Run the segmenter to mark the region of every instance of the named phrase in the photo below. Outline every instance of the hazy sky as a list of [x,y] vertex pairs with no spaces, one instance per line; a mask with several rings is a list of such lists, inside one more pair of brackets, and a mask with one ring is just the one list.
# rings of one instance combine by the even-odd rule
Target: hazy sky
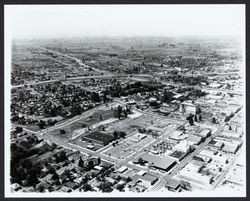
[[5,8],[5,20],[7,32],[15,38],[31,38],[54,37],[89,36],[220,36],[241,35],[245,33],[245,9],[244,5],[73,5],[37,5],[31,6],[19,5],[7,5]]

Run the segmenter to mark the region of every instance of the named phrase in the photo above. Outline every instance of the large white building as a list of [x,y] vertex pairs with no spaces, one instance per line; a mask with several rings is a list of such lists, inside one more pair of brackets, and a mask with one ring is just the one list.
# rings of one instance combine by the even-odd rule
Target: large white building
[[199,106],[194,104],[190,101],[184,101],[186,102],[182,102],[180,105],[179,111],[182,113],[189,113],[196,114],[198,110]]

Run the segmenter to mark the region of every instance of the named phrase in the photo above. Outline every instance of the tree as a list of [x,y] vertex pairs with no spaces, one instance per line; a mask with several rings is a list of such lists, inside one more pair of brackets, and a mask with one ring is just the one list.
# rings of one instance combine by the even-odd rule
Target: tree
[[194,116],[194,121],[197,122],[198,122],[197,115]]
[[157,138],[158,137],[158,133],[157,132],[153,132],[152,135],[153,138]]
[[127,114],[131,114],[131,110],[128,106],[126,109]]
[[117,190],[122,191],[124,188],[124,184],[118,184],[117,186]]
[[101,181],[101,180],[100,176],[97,176],[96,179],[97,181]]
[[98,159],[98,164],[102,163],[101,162],[101,158],[99,156],[98,158],[97,161]]
[[125,138],[126,134],[126,132],[122,131],[121,132],[120,130],[119,135],[121,138]]
[[81,189],[85,192],[92,190],[91,184],[90,186],[88,183],[86,183],[82,185],[84,186],[81,187]]
[[35,172],[31,171],[30,171],[28,175],[27,173],[26,181],[27,179],[27,184],[28,186],[32,186],[36,185],[39,181],[37,177],[37,174]]
[[119,132],[115,131],[113,133],[114,138],[117,139],[118,135],[118,133]]
[[168,103],[172,101],[173,97],[173,93],[170,91],[165,90],[163,93],[162,102]]
[[142,158],[138,158],[138,162],[140,165],[144,165],[144,160]]
[[40,129],[44,129],[46,124],[46,122],[42,120],[40,120],[38,124],[38,125]]
[[55,180],[53,181],[59,180],[59,175],[55,172],[51,178],[53,180]]
[[216,123],[216,118],[214,116],[212,119],[212,123],[216,124],[214,123]]
[[100,102],[101,100],[99,94],[95,92],[94,91],[91,95],[91,100],[94,102]]
[[74,103],[71,108],[70,111],[72,116],[80,115],[82,113],[82,109],[81,105],[77,104],[79,103]]
[[60,186],[58,185],[62,185],[61,184],[60,180],[56,180],[55,183],[55,185]]
[[122,106],[119,105],[117,108],[118,115],[118,119],[122,118],[121,117],[122,111]]
[[131,177],[127,177],[126,181],[128,182],[132,181]]
[[48,119],[47,122],[47,123],[49,126],[53,126],[54,124],[53,125],[54,121],[53,123],[52,119]]
[[201,108],[199,107],[198,106],[196,114],[200,114],[201,112]]
[[120,179],[121,181],[121,176],[119,174],[116,179],[119,181]]
[[48,171],[49,174],[56,174],[56,170],[52,167],[50,167]]
[[114,190],[110,187],[113,185],[109,182],[104,182],[100,184],[99,187],[101,191],[102,189],[102,192],[110,192]]
[[200,113],[199,116],[199,121],[202,121],[202,117]]
[[58,147],[57,146],[55,143],[54,143],[53,142],[51,146],[53,150]]
[[15,128],[16,133],[21,133],[23,130],[23,128],[18,126]]
[[32,164],[30,160],[26,159],[22,160],[21,159],[20,164],[21,164],[23,168],[27,169],[31,169],[32,168]]
[[63,173],[68,179],[71,175],[71,171],[68,169],[66,169]]
[[193,117],[190,117],[189,120],[189,124],[191,125],[195,124],[194,123]]
[[77,172],[76,168],[72,168],[71,171],[71,172],[76,173],[77,173]]
[[123,112],[126,119],[128,116],[127,110],[124,110]]
[[88,170],[90,170],[94,168],[94,164],[93,160],[89,160],[88,163],[88,167],[87,165]]
[[50,192],[54,191],[54,187],[53,186],[49,186],[48,189],[49,193]]
[[45,192],[45,189],[43,185],[39,185],[37,188],[38,192],[42,192],[41,193]]
[[63,150],[62,152],[60,152],[56,161],[56,162],[60,162],[65,161],[66,163],[67,158],[66,154]]
[[108,99],[107,98],[107,93],[108,92],[104,91],[103,96],[103,103],[106,103]]
[[82,157],[80,157],[78,164],[79,167],[84,167],[84,163],[82,159]]

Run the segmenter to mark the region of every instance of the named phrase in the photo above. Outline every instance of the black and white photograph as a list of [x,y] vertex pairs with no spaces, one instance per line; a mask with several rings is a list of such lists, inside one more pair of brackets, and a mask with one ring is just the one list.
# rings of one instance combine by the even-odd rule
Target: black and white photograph
[[246,108],[245,13],[245,4],[131,4],[59,5],[4,5],[4,79],[5,119],[4,144],[5,156],[4,171],[5,197],[49,198],[58,197],[186,197],[246,197]]

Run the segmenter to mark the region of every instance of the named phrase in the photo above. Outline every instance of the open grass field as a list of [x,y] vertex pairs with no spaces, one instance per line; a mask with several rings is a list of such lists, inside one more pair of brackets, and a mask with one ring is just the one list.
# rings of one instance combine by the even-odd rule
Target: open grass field
[[89,117],[85,119],[83,119],[84,122],[91,125],[99,122],[102,121],[112,118],[114,118],[114,111],[112,110],[98,110],[98,111],[94,113],[94,114]]
[[[71,124],[59,129],[57,129],[51,132],[51,134],[61,138],[68,139],[69,139],[75,136],[85,135],[86,134],[87,136],[87,126],[88,126],[100,123],[101,122],[106,121],[112,118],[114,118],[113,111],[109,109],[110,110],[98,110],[89,116],[88,114],[88,117],[79,119],[79,120],[72,123]],[[65,130],[66,133],[65,134],[61,134],[60,131],[61,130]],[[100,113],[102,117],[100,119]]]
[[[59,129],[57,129],[51,132],[51,134],[57,136],[57,137],[66,138],[71,138],[71,137],[80,133],[82,133],[86,131],[86,130],[87,129],[82,126],[84,122],[81,120],[74,122],[71,124]],[[66,133],[65,134],[61,134],[60,131],[61,130],[65,130]]]

